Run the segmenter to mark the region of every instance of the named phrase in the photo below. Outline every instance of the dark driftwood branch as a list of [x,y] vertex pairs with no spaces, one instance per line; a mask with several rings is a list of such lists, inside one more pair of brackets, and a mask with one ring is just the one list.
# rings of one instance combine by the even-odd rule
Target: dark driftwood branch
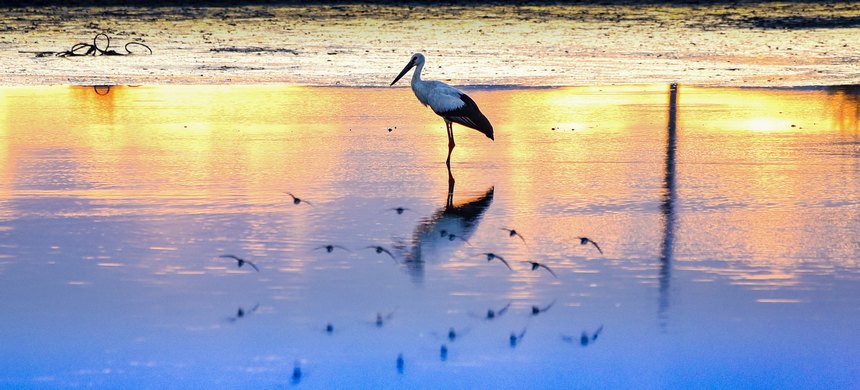
[[[121,53],[114,50],[110,49],[110,39],[108,35],[104,33],[99,33],[94,36],[92,44],[80,42],[74,45],[68,50],[59,52],[49,51],[19,51],[19,53],[35,54],[36,57],[56,56],[60,57],[93,56],[99,55],[118,56],[122,56],[134,54],[128,47],[136,45],[145,48],[149,54],[153,54],[152,49],[146,44],[139,42],[128,42],[123,47],[126,53]],[[104,48],[99,46],[99,41],[104,41]]]

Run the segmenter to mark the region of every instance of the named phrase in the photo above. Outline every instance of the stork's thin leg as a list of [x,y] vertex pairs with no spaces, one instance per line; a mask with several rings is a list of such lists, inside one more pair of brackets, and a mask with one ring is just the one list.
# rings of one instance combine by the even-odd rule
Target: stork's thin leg
[[445,120],[446,125],[447,129],[449,143],[448,144],[448,156],[446,162],[446,164],[450,172],[450,160],[451,154],[455,146],[455,145],[451,121]]

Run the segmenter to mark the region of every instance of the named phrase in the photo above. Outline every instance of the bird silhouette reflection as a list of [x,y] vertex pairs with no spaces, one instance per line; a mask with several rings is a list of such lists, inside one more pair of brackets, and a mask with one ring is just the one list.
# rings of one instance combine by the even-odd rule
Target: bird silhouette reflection
[[509,344],[511,348],[516,348],[519,343],[521,342],[524,337],[526,333],[526,328],[524,328],[519,334],[512,332],[509,337]]
[[[603,325],[600,325],[594,332],[590,334],[586,331],[582,331],[582,332],[578,340],[580,345],[584,347],[588,346],[596,341],[603,330]],[[563,342],[570,343],[575,343],[576,339],[575,337],[562,334],[561,337]]]
[[395,312],[393,311],[385,315],[382,315],[384,314],[378,312],[376,315],[376,320],[375,318],[374,325],[378,328],[382,328],[384,325],[386,321],[390,321],[393,317]]
[[299,362],[297,360],[294,364],[294,366],[293,371],[291,377],[291,382],[293,385],[297,385],[301,382],[302,376],[302,370]]
[[484,319],[488,320],[492,320],[496,318],[500,317],[505,314],[510,307],[512,303],[510,301],[507,305],[502,308],[498,310],[488,309],[487,313]]
[[[444,338],[450,343],[452,343],[456,341],[463,336],[469,333],[470,328],[460,329],[458,330],[451,326],[448,331],[444,334]],[[434,336],[439,337],[439,334],[435,332],[431,332]]]

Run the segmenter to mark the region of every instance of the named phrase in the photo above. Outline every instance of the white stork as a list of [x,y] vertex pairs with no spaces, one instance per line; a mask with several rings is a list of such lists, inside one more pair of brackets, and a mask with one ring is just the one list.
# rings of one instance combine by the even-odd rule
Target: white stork
[[444,119],[447,128],[449,147],[446,163],[450,172],[450,159],[451,153],[455,146],[452,127],[453,122],[480,131],[493,141],[493,128],[488,119],[482,114],[474,101],[468,96],[454,87],[439,81],[421,80],[421,72],[425,63],[425,57],[420,53],[414,53],[409,62],[389,86],[392,86],[404,76],[411,68],[415,67],[411,82],[412,90],[419,101],[426,106],[430,106],[433,111]]

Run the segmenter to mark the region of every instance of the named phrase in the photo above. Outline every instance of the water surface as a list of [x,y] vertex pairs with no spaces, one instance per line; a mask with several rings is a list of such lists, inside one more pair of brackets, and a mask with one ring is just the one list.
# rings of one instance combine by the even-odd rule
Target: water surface
[[[449,200],[444,122],[415,100],[409,89],[234,86],[12,87],[0,89],[0,306],[1,385],[21,387],[87,386],[137,388],[235,387],[386,387],[483,388],[660,387],[851,388],[860,383],[857,320],[860,315],[860,137],[857,88],[745,89],[646,86],[468,90],[496,127],[496,141],[456,125],[452,172],[457,181]],[[220,257],[231,253],[253,262],[261,272]],[[547,264],[557,275],[529,270],[526,260]],[[485,251],[503,256],[514,270],[482,255]],[[594,239],[604,252],[579,242],[579,235]],[[390,249],[395,259],[365,247],[377,245]],[[502,228],[515,228],[526,240],[511,236]],[[351,251],[317,249],[332,243]],[[400,374],[395,360],[402,353],[404,364]],[[294,205],[287,191],[306,201]]]

